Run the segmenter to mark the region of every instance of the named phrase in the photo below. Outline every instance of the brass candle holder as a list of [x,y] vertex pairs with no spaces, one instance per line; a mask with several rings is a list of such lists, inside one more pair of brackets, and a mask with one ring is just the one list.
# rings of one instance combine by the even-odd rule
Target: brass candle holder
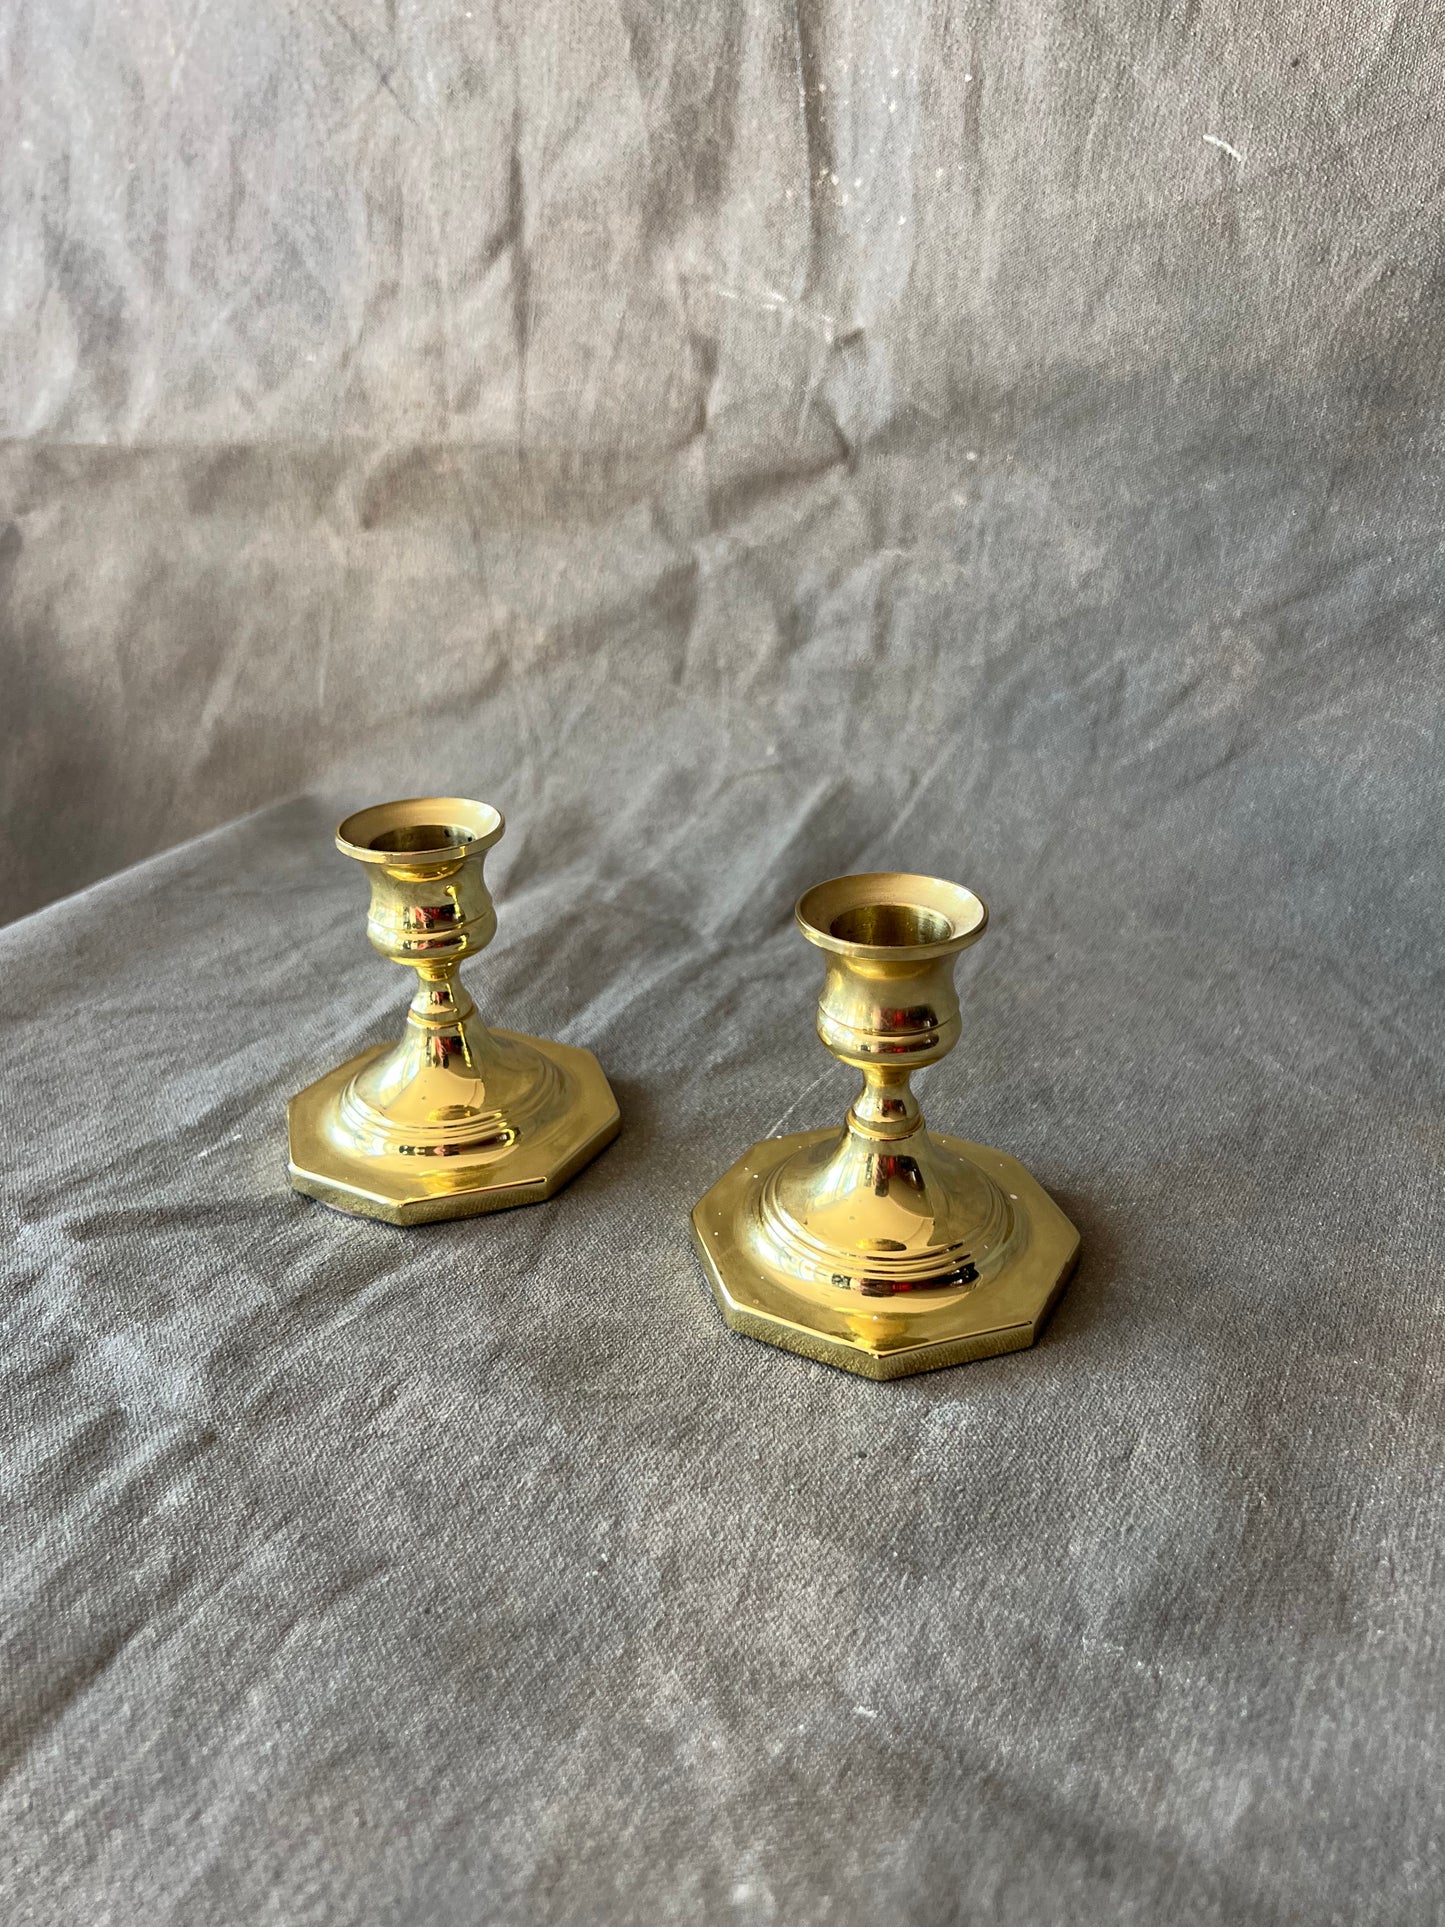
[[490,943],[498,921],[483,875],[484,856],[503,834],[503,816],[489,805],[458,798],[419,798],[374,806],[346,818],[336,833],[337,848],[368,868],[372,892],[366,934],[380,954],[416,970],[420,980],[400,1043],[368,1048],[299,1093],[288,1105],[291,1184],[337,1209],[401,1224],[483,1213],[548,1198],[612,1140],[620,1126],[617,1104],[594,1055],[583,1049],[487,1027],[457,975],[461,962]]
[[954,1047],[962,1028],[953,971],[959,954],[984,934],[988,913],[983,901],[959,885],[925,876],[879,873],[834,879],[804,893],[794,912],[803,936],[825,953],[826,975],[816,1014],[819,1036],[834,1056],[863,1073],[863,1086],[842,1127],[771,1138],[753,1146],[706,1194],[691,1215],[694,1242],[723,1317],[732,1329],[875,1379],[886,1379],[1026,1347],[1033,1342],[1078,1258],[1076,1229],[1022,1165],[1001,1151],[927,1130],[909,1083],[912,1072],[938,1061]]

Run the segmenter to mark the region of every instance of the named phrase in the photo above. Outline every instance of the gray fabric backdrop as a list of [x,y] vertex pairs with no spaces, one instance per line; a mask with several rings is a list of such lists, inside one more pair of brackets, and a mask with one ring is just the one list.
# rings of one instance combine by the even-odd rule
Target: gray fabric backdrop
[[[579,7],[15,3],[0,11],[0,642],[3,646],[1,1269],[0,1899],[7,1922],[77,1925],[519,1922],[1411,1923],[1439,1917],[1445,1729],[1441,635],[1442,11],[1355,5]],[[1082,1226],[1083,1267],[1036,1351],[880,1388],[734,1338],[719,1325],[686,1246],[687,1208],[750,1140],[839,1115],[850,1089],[810,1034],[818,966],[787,924],[792,896],[828,873],[886,864],[939,870],[980,890],[996,921],[964,966],[966,1041],[920,1093],[937,1122],[1023,1156]],[[624,1105],[624,1136],[549,1207],[409,1234],[328,1214],[285,1188],[287,1094],[396,1022],[406,987],[363,944],[364,888],[328,843],[344,807],[432,787],[502,804],[498,940],[471,978],[486,1009],[598,1050]]]

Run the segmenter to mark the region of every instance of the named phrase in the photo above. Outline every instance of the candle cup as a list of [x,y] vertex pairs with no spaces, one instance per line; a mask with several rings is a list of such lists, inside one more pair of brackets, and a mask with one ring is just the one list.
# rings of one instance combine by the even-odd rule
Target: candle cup
[[484,856],[503,834],[503,815],[491,806],[461,798],[420,798],[374,806],[346,818],[336,833],[337,848],[367,868],[371,889],[367,936],[379,954],[416,970],[419,980],[400,1042],[368,1048],[299,1093],[287,1106],[292,1186],[342,1211],[404,1224],[489,1212],[548,1198],[611,1141],[620,1126],[617,1104],[595,1057],[583,1049],[488,1027],[457,975],[461,963],[492,940],[498,920],[483,874]]
[[958,955],[985,933],[988,910],[973,892],[939,879],[894,872],[837,878],[805,892],[794,912],[802,935],[825,954],[825,979],[817,1010],[818,1035],[836,1058],[861,1072],[864,1084],[842,1127],[770,1138],[754,1145],[706,1194],[692,1213],[693,1240],[723,1317],[732,1329],[871,1378],[892,1378],[1025,1347],[1033,1342],[1078,1259],[1076,1229],[1021,1164],[998,1150],[927,1130],[909,1084],[912,1073],[942,1059],[957,1043],[961,1027],[954,971]]

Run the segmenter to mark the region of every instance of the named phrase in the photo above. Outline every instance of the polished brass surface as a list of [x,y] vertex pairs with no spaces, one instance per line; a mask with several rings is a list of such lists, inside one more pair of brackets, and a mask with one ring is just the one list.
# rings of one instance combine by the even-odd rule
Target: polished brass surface
[[1077,1260],[1078,1232],[1022,1165],[996,1149],[928,1131],[910,1087],[911,1072],[938,1061],[956,1045],[962,1024],[953,973],[958,955],[985,932],[988,910],[972,892],[940,879],[889,872],[834,879],[804,893],[794,912],[803,935],[824,952],[825,978],[816,1013],[819,1036],[836,1058],[862,1072],[863,1086],[841,1129],[805,1131],[756,1143],[708,1192],[692,1213],[694,1242],[725,1321],[738,1331],[876,1379],[892,1378],[1031,1345]]
[[487,1027],[457,975],[461,963],[491,941],[498,919],[482,873],[485,854],[503,834],[503,817],[491,806],[460,798],[418,798],[376,806],[347,817],[335,834],[338,849],[367,867],[372,892],[366,934],[380,954],[416,970],[419,980],[400,1043],[367,1049],[299,1093],[288,1105],[291,1184],[343,1211],[403,1224],[488,1212],[549,1197],[610,1141],[620,1126],[616,1102],[595,1057],[584,1049]]

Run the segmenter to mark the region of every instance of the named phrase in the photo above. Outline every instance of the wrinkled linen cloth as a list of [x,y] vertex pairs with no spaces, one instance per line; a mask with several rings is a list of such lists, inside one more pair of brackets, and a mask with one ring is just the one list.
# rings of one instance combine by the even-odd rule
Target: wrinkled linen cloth
[[[429,6],[386,1],[10,0],[0,15],[0,911],[6,920],[247,811],[334,779],[429,789],[439,760],[469,742],[495,783],[520,775],[533,813],[569,735],[597,736],[600,686],[622,677],[712,710],[744,762],[810,751],[773,713],[792,671],[834,702],[817,727],[900,789],[905,763],[936,754],[988,665],[1018,647],[1048,651],[1082,728],[1104,700],[1086,630],[1100,619],[1162,700],[1182,646],[1223,722],[1256,689],[1251,650],[1295,647],[1321,597],[1373,583],[1354,609],[1385,649],[1439,533],[1445,262],[1445,7],[1374,0],[1127,0],[1102,10],[1015,0],[688,0],[480,0]],[[870,678],[864,741],[837,681]]]
[[[1445,1084],[1439,59],[1436,10],[1351,5],[1251,8],[641,7],[77,6],[20,0],[3,17],[0,700],[0,1201],[0,1918],[16,1927],[609,1927],[662,1922],[1028,1927],[1427,1927],[1440,1913],[1445,1765]],[[1020,1156],[1082,1230],[1081,1267],[1033,1351],[878,1386],[727,1333],[688,1246],[689,1207],[754,1139],[841,1119],[853,1087],[812,1034],[820,962],[790,925],[793,898],[827,875],[886,866],[942,873],[989,901],[990,932],[960,963],[964,1041],[917,1089],[932,1122]],[[510,821],[489,865],[501,930],[466,979],[492,1020],[595,1049],[624,1113],[618,1141],[546,1206],[407,1231],[330,1213],[286,1185],[286,1097],[401,1021],[408,981],[365,945],[365,883],[329,840],[348,808],[428,790],[494,801]]]

